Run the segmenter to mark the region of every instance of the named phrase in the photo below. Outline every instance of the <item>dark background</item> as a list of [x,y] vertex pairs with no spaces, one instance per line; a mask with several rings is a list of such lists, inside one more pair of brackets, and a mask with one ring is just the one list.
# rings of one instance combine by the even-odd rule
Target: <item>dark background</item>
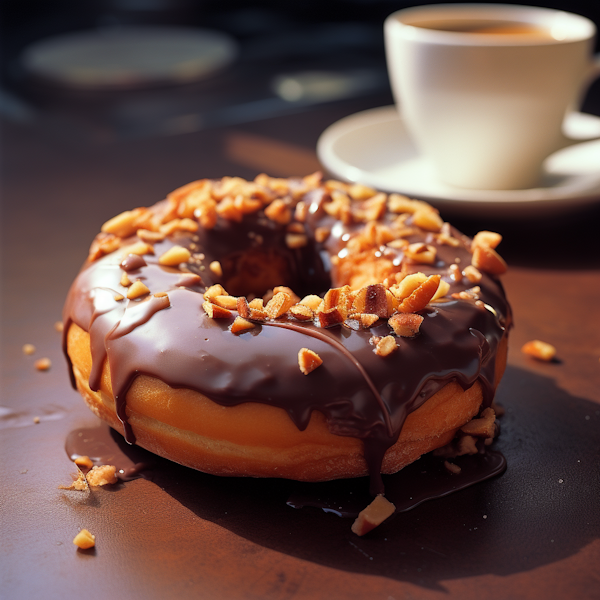
[[[274,0],[247,2],[240,0],[58,0],[51,2],[39,0],[4,0],[1,4],[0,40],[1,48],[0,83],[2,87],[0,110],[5,118],[14,121],[29,122],[79,141],[149,137],[166,133],[189,133],[207,127],[222,126],[305,110],[318,104],[343,101],[353,97],[381,97],[379,104],[391,103],[384,57],[382,24],[386,16],[396,10],[420,3],[385,0],[310,0],[286,2]],[[219,30],[232,36],[240,45],[239,58],[232,66],[201,81],[173,88],[166,86],[120,94],[67,90],[38,81],[27,75],[19,61],[23,49],[35,41],[62,33],[97,28],[139,24],[196,26]],[[277,75],[319,71],[351,77],[354,84],[348,90],[295,103],[280,101],[272,89]],[[578,13],[600,23],[600,2],[587,0],[562,0],[529,4],[556,8]],[[595,83],[582,109],[592,112],[600,103],[600,85]],[[263,99],[272,102],[259,105]]]

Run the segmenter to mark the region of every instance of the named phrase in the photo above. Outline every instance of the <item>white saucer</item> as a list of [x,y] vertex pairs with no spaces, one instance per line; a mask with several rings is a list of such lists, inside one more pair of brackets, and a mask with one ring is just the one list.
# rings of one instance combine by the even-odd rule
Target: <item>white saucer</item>
[[[386,192],[397,192],[428,201],[442,209],[467,216],[525,216],[561,212],[600,201],[600,140],[582,142],[551,155],[546,162],[543,183],[537,188],[518,190],[473,190],[453,187],[437,182],[432,167],[418,152],[411,141],[395,106],[386,106],[357,113],[334,123],[323,132],[317,144],[317,154],[324,167],[334,176],[347,181],[359,182]],[[571,113],[565,121],[565,134],[576,139],[584,139],[600,135],[600,118],[589,114]]]

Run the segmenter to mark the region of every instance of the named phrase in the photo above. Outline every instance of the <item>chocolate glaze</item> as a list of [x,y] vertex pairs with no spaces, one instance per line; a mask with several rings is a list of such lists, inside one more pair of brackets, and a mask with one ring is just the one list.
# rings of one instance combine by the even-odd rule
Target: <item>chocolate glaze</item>
[[[396,512],[408,511],[426,501],[445,496],[502,473],[506,467],[506,462],[501,453],[489,449],[484,453],[456,458],[451,461],[461,467],[461,473],[453,474],[445,469],[442,459],[429,455],[406,467],[396,474],[384,476],[386,496],[396,507]],[[159,459],[152,454],[138,447],[126,444],[123,438],[105,423],[94,427],[80,428],[69,433],[65,443],[65,450],[71,461],[81,456],[88,456],[95,465],[115,465],[120,481],[128,481],[140,477],[153,480],[157,474],[169,468],[168,461]],[[355,518],[371,500],[363,477],[357,479],[318,483],[281,482],[288,491],[287,505],[296,509],[311,507],[345,518]],[[256,502],[261,502],[265,491],[255,487]],[[206,480],[203,485],[210,485],[211,480]],[[243,501],[248,501],[244,494]]]
[[[284,409],[300,430],[307,427],[313,409],[323,412],[333,433],[363,439],[373,494],[384,490],[379,473],[385,451],[397,440],[406,416],[452,379],[466,389],[478,380],[483,386],[485,404],[490,404],[497,383],[494,375],[496,350],[512,319],[500,282],[484,273],[479,297],[492,311],[470,300],[449,300],[429,305],[421,314],[425,316],[418,337],[398,338],[399,350],[386,358],[375,355],[370,339],[373,335],[386,336],[392,331],[384,320],[369,330],[340,326],[324,329],[310,323],[282,319],[259,326],[244,334],[235,335],[228,331],[232,319],[209,319],[202,309],[203,290],[218,281],[233,294],[264,293],[265,289],[240,290],[238,266],[249,257],[256,258],[285,262],[290,279],[269,282],[269,287],[286,284],[300,294],[321,292],[335,285],[335,270],[331,269],[329,255],[344,252],[345,243],[356,231],[357,225],[345,226],[326,215],[321,207],[328,195],[320,188],[308,193],[301,201],[308,205],[307,233],[313,242],[300,249],[289,250],[284,243],[285,229],[265,217],[262,211],[246,216],[240,223],[221,219],[211,231],[200,228],[196,235],[178,233],[154,245],[155,255],[146,255],[142,262],[129,257],[124,261],[119,251],[84,266],[69,292],[63,315],[65,336],[72,321],[90,333],[93,365],[89,388],[98,391],[103,360],[108,358],[118,414],[130,444],[136,440],[126,418],[126,393],[136,376],[142,373],[153,376],[172,386],[193,388],[227,407],[251,400]],[[466,278],[455,283],[448,268],[455,263],[466,267],[472,261],[467,239],[456,231],[452,232],[461,242],[459,248],[437,243],[431,234],[417,229],[409,242],[422,241],[436,245],[437,264],[408,266],[414,271],[441,273],[451,285],[450,294],[473,286]],[[182,270],[159,265],[157,258],[175,244],[189,247],[193,254],[184,270],[201,275],[202,280],[189,287],[180,287]],[[119,281],[125,268],[131,281],[141,279],[153,293],[168,292],[168,300],[150,296],[140,300],[114,299],[127,293]],[[323,359],[323,365],[306,377],[299,371],[297,355],[300,348],[309,347]],[[314,241],[314,229],[326,225],[333,229],[324,245]],[[403,261],[402,250],[380,249],[399,266]],[[216,259],[223,265],[223,276],[219,280],[206,266]],[[264,274],[256,272],[256,280],[264,285]]]

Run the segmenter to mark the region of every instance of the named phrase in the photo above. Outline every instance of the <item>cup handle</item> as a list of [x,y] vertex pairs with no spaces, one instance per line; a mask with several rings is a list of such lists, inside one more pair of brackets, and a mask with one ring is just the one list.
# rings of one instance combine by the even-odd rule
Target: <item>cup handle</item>
[[[594,130],[592,134],[586,133],[573,137],[563,134],[559,149],[560,149],[587,141],[592,141],[600,139],[600,126],[594,128]],[[593,56],[589,70],[584,79],[583,86],[585,88],[589,87],[594,80],[600,77],[600,53]]]

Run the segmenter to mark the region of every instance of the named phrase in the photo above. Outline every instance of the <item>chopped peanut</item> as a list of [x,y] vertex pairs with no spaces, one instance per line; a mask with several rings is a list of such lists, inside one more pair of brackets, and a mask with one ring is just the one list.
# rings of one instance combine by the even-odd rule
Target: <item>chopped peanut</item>
[[79,468],[83,467],[87,469],[91,469],[93,467],[93,463],[89,457],[90,456],[77,456],[79,457],[75,458],[74,462]]
[[165,266],[170,266],[174,267],[189,261],[191,257],[191,254],[189,250],[180,246],[173,246],[167,251],[159,257],[159,264]]
[[321,358],[315,352],[311,350],[306,348],[302,348],[298,354],[298,361],[300,370],[303,374],[307,375],[313,371],[320,366],[323,362]]
[[397,313],[388,320],[389,324],[393,329],[396,334],[402,337],[413,337],[417,334],[424,319],[422,316],[412,313]]
[[359,513],[358,517],[353,524],[351,528],[354,533],[360,536],[364,535],[382,523],[392,515],[395,511],[396,507],[382,495],[378,495],[368,506]]
[[231,312],[227,309],[221,307],[206,300],[202,305],[202,307],[209,318],[217,319],[222,318],[227,318],[231,317]]
[[75,537],[72,542],[81,549],[89,549],[95,546],[95,535],[91,534],[87,529],[82,529]]
[[214,261],[210,263],[209,268],[211,272],[219,278],[223,276],[223,273],[221,265],[219,261]]
[[39,371],[46,371],[50,369],[51,367],[51,360],[48,358],[42,358],[34,362],[34,364],[35,368]]
[[22,349],[23,353],[27,355],[31,355],[35,353],[36,349],[34,345],[28,343],[23,345]]
[[142,281],[138,280],[132,284],[129,288],[127,292],[127,298],[131,300],[132,299],[136,299],[141,297],[150,293],[149,289]]
[[240,316],[237,316],[234,321],[230,327],[230,331],[235,334],[242,333],[246,331],[255,327],[256,325],[253,323]]
[[378,355],[384,357],[389,355],[398,349],[396,341],[394,337],[390,335],[383,337],[377,342],[374,352]]
[[553,360],[556,355],[556,348],[550,344],[539,340],[532,340],[523,345],[522,352],[539,360],[548,362]]
[[94,466],[86,475],[86,479],[89,485],[97,487],[107,485],[111,485],[117,483],[118,479],[116,475],[116,467],[112,465],[102,465],[100,466]]

